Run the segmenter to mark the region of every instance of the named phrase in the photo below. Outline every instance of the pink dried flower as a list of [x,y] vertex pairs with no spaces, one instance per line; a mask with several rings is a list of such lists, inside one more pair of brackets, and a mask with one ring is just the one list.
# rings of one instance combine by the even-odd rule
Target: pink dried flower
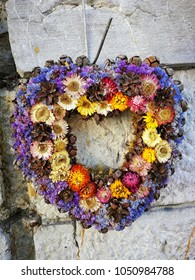
[[153,74],[151,75],[144,75],[142,78],[142,93],[147,100],[153,100],[156,94],[156,91],[160,88],[159,81],[155,75]]
[[100,202],[103,203],[107,203],[110,199],[112,194],[109,188],[105,187],[101,187],[103,188],[99,188],[96,195]]
[[138,184],[140,183],[140,176],[138,174],[131,172],[127,172],[129,173],[126,173],[123,177],[122,181],[125,186],[129,188],[132,193],[135,193],[139,188]]
[[146,105],[147,105],[147,101],[141,96],[139,95],[137,95],[129,99],[128,104],[129,108],[130,106],[131,111],[136,112],[138,112],[140,110],[144,112],[148,111],[147,110]]
[[130,170],[132,170],[132,171],[137,173],[141,176],[147,176],[148,172],[151,168],[151,163],[147,162],[141,155],[134,155],[132,159],[129,166]]

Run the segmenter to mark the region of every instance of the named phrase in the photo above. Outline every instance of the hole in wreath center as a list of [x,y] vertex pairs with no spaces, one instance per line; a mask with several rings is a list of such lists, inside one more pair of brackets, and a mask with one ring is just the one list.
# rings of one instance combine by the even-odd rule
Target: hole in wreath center
[[73,133],[77,138],[77,162],[82,164],[89,168],[105,167],[116,168],[120,168],[123,164],[125,155],[128,151],[129,145],[135,137],[133,134],[133,127],[131,111],[127,110],[121,113],[117,116],[109,117],[105,117],[98,125],[93,118],[88,120],[84,120],[79,114],[72,115],[68,121]]

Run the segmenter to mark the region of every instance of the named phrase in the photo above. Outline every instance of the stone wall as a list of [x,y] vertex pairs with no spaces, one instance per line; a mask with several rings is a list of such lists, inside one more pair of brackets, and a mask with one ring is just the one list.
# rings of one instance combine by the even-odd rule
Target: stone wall
[[[0,89],[0,259],[185,259],[195,259],[195,238],[193,237],[195,230],[195,179],[194,175],[195,165],[194,151],[195,147],[195,118],[194,109],[195,69],[175,71],[174,78],[181,80],[185,87],[184,95],[189,105],[189,109],[186,114],[185,140],[180,147],[184,157],[177,165],[175,173],[170,179],[168,187],[162,190],[160,198],[152,207],[150,211],[141,216],[131,227],[119,232],[109,232],[104,235],[97,232],[93,229],[83,230],[79,224],[71,221],[65,214],[60,213],[52,206],[45,203],[43,199],[36,194],[31,184],[26,183],[14,162],[10,124],[9,119],[13,111],[13,104],[16,88],[9,90],[5,88]],[[122,53],[130,56],[139,54],[143,58],[151,54],[158,55],[163,63],[195,63],[195,35],[193,29],[195,25],[194,12],[195,6],[192,0],[183,1],[121,0],[88,0],[86,5],[87,37],[90,61],[94,58],[108,20],[113,16],[113,21],[98,62],[102,62],[107,58],[113,58]],[[43,66],[45,61],[49,59],[56,59],[65,52],[74,59],[85,52],[82,13],[81,1],[77,0],[31,0],[9,0],[6,5],[8,22],[9,37],[12,52],[18,72],[23,75],[37,65]],[[88,165],[93,165],[90,155],[93,150],[99,151],[104,141],[105,150],[101,154],[107,153],[110,141],[114,141],[109,155],[96,158],[97,161],[101,161],[109,165],[116,160],[118,150],[124,149],[125,138],[117,137],[115,131],[119,129],[116,122],[112,121],[97,128],[92,121],[79,127],[75,126],[76,133],[79,139],[83,138],[82,133],[86,135],[85,141],[89,142],[89,149],[82,153],[82,141],[78,142],[79,157],[82,162]],[[7,33],[6,15],[4,7],[1,14],[0,32]],[[121,119],[125,132],[129,129],[125,114]],[[0,1],[0,7],[3,7],[6,1]],[[7,68],[1,65],[0,73]],[[96,141],[88,136],[93,133]]]

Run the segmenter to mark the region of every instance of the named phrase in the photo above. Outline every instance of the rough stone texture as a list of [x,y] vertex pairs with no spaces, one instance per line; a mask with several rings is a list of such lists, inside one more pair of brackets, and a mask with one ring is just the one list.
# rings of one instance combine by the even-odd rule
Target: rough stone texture
[[10,244],[9,236],[0,228],[0,260],[7,260],[11,259]]
[[4,199],[4,192],[3,177],[1,169],[0,172],[0,208],[2,206]]
[[37,196],[36,198],[32,200],[32,202],[36,208],[37,213],[41,216],[42,222],[42,224],[46,224],[53,223],[60,221],[65,221],[70,220],[68,214],[62,213],[59,212],[55,206],[48,204],[46,204],[43,197],[38,195]]
[[[1,207],[4,201],[4,195],[5,197],[4,191],[5,193],[4,189],[3,178],[2,170],[1,172],[2,166],[2,160],[1,151],[1,147],[0,149],[0,207]],[[1,131],[0,134],[1,136]]]
[[[195,22],[194,13],[195,6],[193,0],[183,1],[173,1],[161,0],[160,9],[155,0],[133,1],[129,6],[129,1],[122,0],[120,1],[88,1],[89,4],[93,2],[94,7],[88,6],[86,11],[87,25],[87,34],[90,60],[93,60],[95,56],[109,18],[113,16],[113,21],[101,54],[99,60],[101,63],[107,58],[113,58],[122,53],[126,54],[130,56],[138,54],[143,58],[149,55],[154,54],[160,57],[163,63],[195,62],[195,34],[192,28]],[[34,66],[43,66],[45,61],[49,59],[57,60],[60,55],[66,53],[74,59],[85,52],[83,25],[82,7],[74,4],[79,1],[62,1],[52,0],[48,1],[38,0],[34,1],[22,0],[8,0],[7,5],[9,34],[13,54],[17,67],[18,72],[21,74],[26,71],[31,71]],[[95,7],[102,7],[98,9]]]
[[195,101],[194,97],[195,91],[195,70],[189,70],[187,71],[179,71],[175,72],[174,79],[179,80],[183,83],[185,89],[183,93],[184,98],[188,103],[189,108],[185,115],[186,120],[186,124],[184,128],[185,132],[184,136],[185,138],[179,149],[182,153],[183,159],[177,163],[174,175],[170,177],[170,180],[167,188],[161,191],[161,196],[157,204],[165,205],[168,204],[177,204],[182,203],[195,202],[195,179],[194,175],[195,165],[195,159],[194,155],[195,145],[195,115],[194,111],[195,105]]
[[[182,81],[185,89],[184,95],[189,104],[189,109],[186,115],[185,140],[180,148],[184,158],[176,166],[175,173],[170,179],[168,187],[162,190],[160,199],[153,205],[151,211],[143,215],[130,227],[121,232],[109,232],[105,235],[98,233],[93,229],[83,230],[79,223],[73,224],[65,214],[59,213],[55,207],[45,204],[43,198],[39,196],[28,198],[29,191],[27,185],[20,172],[13,168],[14,155],[11,147],[13,142],[11,134],[9,119],[13,111],[12,101],[15,96],[15,91],[0,90],[0,149],[2,156],[2,164],[0,164],[0,205],[0,259],[135,259],[195,259],[195,188],[195,181],[194,177],[195,163],[194,153],[195,147],[195,117],[194,108],[195,70],[176,71],[174,78]],[[105,58],[113,58],[117,55],[123,53],[129,56],[137,54],[143,58],[150,54],[154,54],[160,57],[163,63],[195,62],[195,35],[193,27],[195,23],[194,12],[195,5],[192,0],[179,2],[175,0],[169,1],[162,0],[159,7],[155,0],[86,0],[86,7],[89,53],[90,61],[94,58],[109,17],[114,18],[98,62],[103,62]],[[10,40],[17,68],[21,74],[25,71],[30,71],[33,67],[38,65],[43,66],[47,59],[57,59],[60,55],[65,53],[75,58],[85,52],[82,18],[82,11],[79,0],[9,0],[7,4],[9,31]],[[128,142],[132,136],[132,125],[126,113],[120,117],[113,119],[107,119],[98,126],[91,120],[77,125],[77,120],[73,120],[74,131],[78,138],[78,159],[89,167],[100,163],[112,167],[120,164]],[[6,1],[2,0],[0,4],[0,76],[9,67],[9,63],[4,52],[8,39],[4,5]],[[102,150],[103,145],[107,148]]]
[[113,168],[117,168],[121,166],[124,160],[124,156],[127,152],[129,143],[134,139],[131,115],[129,112],[125,112],[118,116],[104,119],[100,124],[96,124],[94,119],[86,121],[82,121],[82,117],[77,116],[69,122],[73,132],[77,137],[77,143],[78,151],[77,155],[78,161],[89,167],[101,166],[105,166]]
[[15,66],[12,55],[9,40],[7,22],[7,16],[6,12],[5,5],[6,0],[1,0],[0,3],[0,88],[6,85],[5,84],[3,81],[3,78],[7,75],[8,75],[14,72],[15,70]]
[[0,34],[4,33],[8,31],[7,24],[7,15],[5,7],[5,4],[6,0],[1,0],[0,3]]
[[[83,231],[82,227],[78,227],[76,238],[78,242],[80,251],[80,259],[94,259],[98,260],[105,259],[130,259],[128,260],[139,259],[145,260],[150,259],[163,259],[170,260],[174,259],[181,260],[186,256],[188,241],[195,222],[195,208],[189,208],[179,209],[171,209],[166,211],[163,209],[154,210],[145,214],[136,221],[134,223],[131,227],[126,229],[121,232],[109,232],[105,235],[97,232],[93,229]],[[195,245],[193,241],[187,256],[191,259],[195,259]]]
[[72,224],[68,223],[61,225],[57,225],[43,226],[38,229],[35,233],[34,235],[35,249],[36,259],[42,259],[46,260],[51,259],[49,260],[58,259],[58,260],[65,259],[65,260],[72,259],[77,259],[77,253],[78,249],[75,242],[74,237],[74,228]]

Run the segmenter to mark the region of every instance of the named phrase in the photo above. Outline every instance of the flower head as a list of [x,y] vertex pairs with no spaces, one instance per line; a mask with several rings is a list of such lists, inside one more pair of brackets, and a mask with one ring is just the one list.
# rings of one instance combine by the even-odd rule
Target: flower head
[[153,100],[155,96],[157,89],[161,88],[160,87],[159,81],[155,75],[144,75],[142,78],[142,93],[144,97],[148,100]]
[[168,142],[166,140],[162,140],[155,148],[156,156],[157,160],[161,163],[163,163],[167,162],[170,157],[171,157],[172,149]]
[[129,198],[127,197],[131,194],[129,190],[127,190],[129,189],[125,187],[121,181],[117,179],[118,180],[116,180],[110,185],[110,189],[112,193],[112,196],[118,198]]
[[53,170],[57,170],[63,168],[70,168],[70,161],[69,154],[64,150],[65,151],[56,152],[52,155],[51,162],[52,171]]
[[62,108],[68,111],[75,109],[77,105],[78,100],[77,99],[73,99],[71,96],[66,93],[62,94],[64,95],[59,96],[58,103]]
[[147,102],[142,96],[138,95],[135,96],[130,98],[128,102],[128,106],[129,106],[132,112],[138,112],[139,110],[144,112],[148,109],[146,109]]
[[52,155],[53,149],[53,144],[49,139],[48,141],[42,142],[36,141],[32,142],[30,147],[30,151],[33,157],[37,157],[37,158],[45,160],[50,159],[48,158]]
[[113,110],[110,108],[110,103],[109,105],[107,101],[100,101],[102,102],[98,102],[96,108],[96,112],[99,114],[106,116],[108,113],[109,112]]
[[88,115],[90,116],[95,113],[96,109],[97,103],[93,102],[90,102],[87,98],[86,96],[82,96],[78,101],[78,105],[77,110],[80,114],[84,116],[88,116]]
[[33,106],[32,105],[31,112],[31,119],[33,123],[45,122],[46,124],[51,125],[55,119],[53,114],[49,109],[47,106],[42,103],[38,103]]
[[158,127],[158,123],[154,117],[153,113],[150,111],[144,116],[143,117],[145,124],[146,122],[146,127],[149,128],[156,128]]
[[128,97],[121,92],[117,92],[112,98],[110,101],[112,111],[113,110],[117,110],[117,109],[121,111],[123,111],[127,109],[128,107]]
[[104,204],[105,203],[107,203],[110,199],[112,195],[112,194],[109,188],[107,187],[103,187],[99,188],[96,195],[100,202]]
[[73,74],[73,75],[69,77],[67,76],[63,83],[65,86],[65,92],[72,96],[74,99],[78,99],[81,95],[83,95],[85,91],[84,88],[85,84],[86,84],[85,80],[78,75],[77,74]]
[[131,172],[127,172],[123,177],[122,181],[125,186],[129,188],[132,193],[136,192],[139,187],[138,186],[139,182],[140,184],[140,176],[138,174]]
[[101,204],[99,200],[98,201],[97,197],[90,197],[92,198],[85,199],[81,199],[79,202],[79,206],[86,212],[94,212],[98,210],[100,208]]
[[104,90],[106,95],[106,99],[109,101],[111,100],[113,95],[117,92],[117,86],[115,82],[113,81],[114,80],[108,77],[106,77],[102,79],[102,83],[103,87]]
[[69,177],[68,178],[68,183],[71,189],[77,192],[78,192],[89,183],[90,179],[90,176],[88,170],[86,168],[79,164],[76,164],[71,168]]
[[59,152],[65,150],[68,143],[68,142],[67,138],[63,138],[65,139],[59,139],[54,141],[54,150],[55,152]]
[[67,165],[68,166],[62,166],[61,168],[53,170],[51,170],[49,177],[52,181],[52,182],[65,181],[67,180],[69,173],[69,168],[71,168]]
[[161,140],[160,134],[157,134],[157,132],[155,128],[146,128],[143,133],[142,136],[143,142],[149,147],[155,147]]
[[62,120],[57,120],[59,121],[55,121],[52,126],[52,130],[54,134],[54,139],[59,139],[57,138],[64,137],[68,132],[68,125],[66,121]]
[[97,189],[95,183],[93,182],[89,182],[86,186],[82,187],[79,192],[79,196],[84,199],[86,199],[94,196],[96,192]]
[[132,172],[136,172],[141,176],[147,176],[148,172],[151,168],[151,163],[147,162],[141,155],[134,155],[132,159],[129,166],[130,170],[134,171]]
[[155,113],[155,117],[159,125],[164,125],[168,123],[170,123],[174,120],[175,114],[173,107],[165,106],[167,107],[159,108]]
[[66,114],[66,110],[59,105],[57,104],[55,104],[53,108],[53,113],[56,119],[59,120],[64,118]]
[[142,155],[145,160],[150,163],[154,162],[156,158],[155,154],[155,150],[151,148],[145,148],[143,151]]

